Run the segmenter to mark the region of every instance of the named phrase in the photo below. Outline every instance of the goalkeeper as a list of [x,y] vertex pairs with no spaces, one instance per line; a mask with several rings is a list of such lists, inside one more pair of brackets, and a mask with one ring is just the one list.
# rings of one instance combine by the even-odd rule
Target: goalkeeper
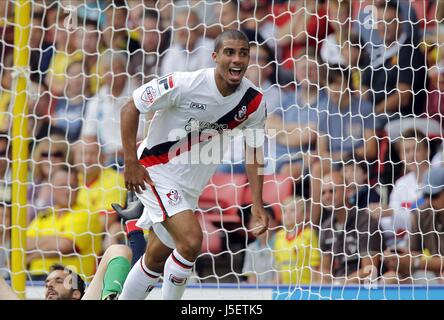
[[[202,229],[194,212],[200,194],[217,167],[217,163],[205,161],[201,158],[194,162],[196,151],[209,149],[222,155],[218,141],[222,133],[232,129],[251,129],[246,136],[246,169],[253,195],[252,217],[256,224],[253,233],[257,235],[268,230],[268,216],[263,207],[262,196],[263,177],[258,172],[263,163],[262,146],[266,114],[263,95],[244,75],[249,63],[249,41],[245,34],[236,30],[228,30],[217,36],[212,57],[216,64],[215,68],[202,69],[195,72],[180,72],[169,74],[144,84],[133,93],[133,98],[121,110],[121,133],[125,159],[125,183],[128,191],[135,191],[146,209],[136,225],[145,229],[154,229],[149,234],[148,245],[144,255],[133,267],[125,283],[120,299],[145,299],[163,272],[162,299],[180,299],[184,293],[186,282],[191,273],[202,244]],[[147,137],[137,151],[136,140],[139,114],[155,111]]]
[[[122,290],[124,282],[131,268],[130,260],[137,261],[143,253],[146,243],[142,231],[138,228],[134,226],[135,219],[141,216],[143,209],[143,205],[135,198],[134,194],[130,192],[127,196],[127,207],[124,209],[118,204],[114,202],[113,207],[126,224],[130,248],[123,245],[112,245],[105,252],[92,281],[85,292],[85,284],[82,278],[69,268],[58,264],[51,265],[50,272],[45,281],[45,300],[112,300],[117,299]],[[0,300],[15,300],[19,299],[15,292],[11,289],[2,277],[0,277]]]
[[[132,256],[131,250],[127,247],[123,245],[112,245],[106,250],[93,279],[85,292],[85,284],[82,278],[69,268],[59,264],[55,264],[51,266],[50,271],[45,281],[45,300],[52,300],[115,300],[120,293],[124,282],[131,267],[130,263]],[[0,279],[0,300],[17,300],[19,298],[1,276]]]

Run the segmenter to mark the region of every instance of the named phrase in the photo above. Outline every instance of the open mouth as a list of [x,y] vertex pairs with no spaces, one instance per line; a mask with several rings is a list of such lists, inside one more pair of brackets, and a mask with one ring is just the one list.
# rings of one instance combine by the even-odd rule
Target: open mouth
[[234,77],[239,77],[241,74],[241,70],[243,69],[239,68],[230,68],[229,71],[230,75]]

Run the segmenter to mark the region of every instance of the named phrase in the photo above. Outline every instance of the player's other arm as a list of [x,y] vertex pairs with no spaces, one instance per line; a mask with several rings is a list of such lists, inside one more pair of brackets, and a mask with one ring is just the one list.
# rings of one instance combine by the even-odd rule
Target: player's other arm
[[256,221],[255,225],[256,227],[253,233],[256,236],[261,234],[268,229],[268,215],[263,207],[262,193],[263,185],[263,173],[262,175],[264,159],[263,158],[263,152],[262,147],[251,147],[246,142],[245,146],[246,162],[246,172],[250,185],[253,200],[251,212],[252,212],[252,218]]
[[0,275],[0,300],[20,300],[19,298],[12,289]]
[[139,162],[137,156],[136,140],[140,113],[136,107],[134,101],[131,99],[121,110],[121,136],[124,155],[124,165],[125,163],[124,171],[125,185],[128,190],[140,193],[146,189],[145,182],[152,185],[152,182],[147,171]]

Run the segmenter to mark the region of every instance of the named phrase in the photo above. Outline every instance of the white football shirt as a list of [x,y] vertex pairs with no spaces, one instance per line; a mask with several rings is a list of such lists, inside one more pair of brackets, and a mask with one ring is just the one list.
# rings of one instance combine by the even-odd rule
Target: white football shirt
[[166,75],[158,79],[154,79],[135,90],[133,94],[134,103],[141,113],[155,111],[147,136],[138,149],[138,155],[140,163],[147,167],[152,178],[171,179],[191,195],[198,197],[223,157],[223,147],[229,143],[226,133],[233,129],[254,129],[245,133],[246,143],[257,148],[263,142],[266,113],[266,108],[262,93],[245,77],[234,93],[226,97],[222,96],[216,85],[213,67],[192,72],[178,72]]

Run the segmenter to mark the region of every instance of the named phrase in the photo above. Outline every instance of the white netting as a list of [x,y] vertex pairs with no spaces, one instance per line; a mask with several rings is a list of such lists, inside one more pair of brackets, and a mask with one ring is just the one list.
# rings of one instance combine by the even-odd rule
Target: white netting
[[[50,264],[55,262],[75,266],[81,274],[91,278],[105,249],[115,243],[128,243],[122,223],[112,211],[111,202],[125,204],[126,192],[123,177],[123,155],[120,133],[120,110],[140,85],[170,72],[195,70],[215,66],[211,56],[216,36],[225,28],[242,28],[251,42],[250,63],[246,76],[263,90],[268,110],[264,201],[274,218],[267,235],[254,241],[249,231],[249,210],[252,198],[242,160],[243,154],[237,139],[200,198],[198,216],[204,231],[204,243],[191,280],[197,283],[226,283],[262,285],[288,285],[293,298],[313,297],[330,298],[350,298],[344,284],[358,284],[361,289],[389,284],[442,284],[444,223],[438,210],[425,209],[432,201],[431,195],[422,193],[432,182],[435,209],[444,209],[439,185],[444,185],[442,134],[443,67],[444,59],[442,48],[444,7],[440,1],[319,0],[271,1],[174,1],[40,0],[32,3],[29,48],[28,89],[28,127],[30,156],[27,189],[27,275],[31,285],[45,277]],[[10,215],[12,196],[12,130],[16,70],[13,64],[14,1],[0,1],[1,49],[0,138],[0,276],[11,277]],[[152,114],[140,118],[138,140],[145,137]],[[318,289],[321,282],[340,285],[339,294]],[[432,165],[438,168],[429,175],[425,174]],[[277,298],[289,298],[286,290]]]

